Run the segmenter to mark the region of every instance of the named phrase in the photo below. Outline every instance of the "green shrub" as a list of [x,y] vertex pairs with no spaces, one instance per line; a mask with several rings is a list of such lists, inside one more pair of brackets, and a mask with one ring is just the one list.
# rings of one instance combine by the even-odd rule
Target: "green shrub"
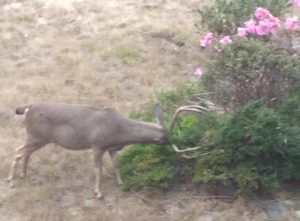
[[253,193],[254,191],[261,190],[268,193],[272,192],[280,187],[283,182],[292,179],[299,179],[300,145],[300,139],[298,131],[286,124],[280,114],[272,109],[266,107],[260,102],[252,102],[234,114],[222,130],[222,138],[217,147],[208,155],[201,158],[197,161],[195,172],[195,181],[207,182],[212,181],[226,181],[233,180],[238,186],[241,192]]
[[[210,152],[209,155],[200,156],[194,160],[184,159],[178,156],[170,146],[140,145],[135,145],[123,151],[120,156],[120,168],[124,183],[124,189],[155,188],[167,189],[182,182],[197,182],[234,181],[241,192],[252,193],[259,191],[270,193],[277,189],[286,181],[294,179],[300,179],[300,121],[299,117],[300,105],[300,97],[293,85],[298,82],[294,79],[292,86],[296,95],[287,97],[277,109],[271,109],[263,104],[264,99],[249,104],[229,116],[224,116],[209,112],[202,115],[186,113],[181,115],[174,127],[171,134],[171,141],[181,148],[200,146],[204,147],[196,153]],[[158,100],[161,104],[169,121],[176,108],[181,105],[195,93],[199,91],[199,87],[186,86],[175,91],[169,91],[158,94]],[[273,50],[270,56],[279,59],[273,65],[277,62],[283,65],[282,59],[286,62],[284,68],[278,66],[272,70],[293,70],[288,73],[297,75],[293,60],[288,61],[278,55]],[[147,107],[145,113],[135,113],[130,115],[138,119],[151,120],[154,106],[154,102]],[[235,75],[229,72],[229,68],[235,69],[235,63],[224,67],[224,74],[229,75],[228,80],[233,79]],[[204,82],[218,78],[217,72],[215,76],[205,75]],[[250,45],[261,44],[252,39],[245,51],[250,50]],[[244,71],[241,75],[255,76],[256,72],[251,72]],[[258,52],[258,57],[264,57],[267,53]],[[257,66],[268,63],[268,61],[256,64]],[[246,79],[250,85],[252,80]],[[272,75],[271,71],[263,70]],[[243,42],[239,48],[243,49]],[[243,54],[239,58],[243,60]],[[282,72],[276,72],[279,76]]]
[[300,95],[298,92],[296,95],[292,95],[288,97],[287,98],[280,107],[279,109],[279,113],[282,119],[285,123],[285,124],[289,126],[289,135],[286,141],[288,143],[294,143],[294,148],[290,149],[291,152],[289,160],[285,163],[290,165],[290,168],[293,174],[295,179],[300,179],[300,173],[299,175],[300,167],[299,161],[300,157]]
[[279,114],[280,112],[281,116],[285,121],[285,122],[291,126],[294,126],[299,127],[300,123],[300,95],[298,91],[297,91],[298,93],[294,95],[292,95],[286,98],[282,104],[279,109]]
[[123,186],[125,190],[132,188],[136,188],[135,189],[147,186],[148,187],[156,187],[165,188],[169,186],[171,180],[174,176],[176,161],[177,156],[174,153],[169,147],[159,147],[148,145],[146,146],[136,145],[124,151],[120,156],[120,171],[123,178],[124,176],[124,182]]
[[200,19],[197,25],[202,29],[206,29],[211,32],[226,35],[236,34],[237,27],[244,26],[244,22],[249,20],[257,7],[261,7],[269,9],[272,14],[277,17],[283,15],[287,11],[290,6],[290,0],[217,0],[211,5],[205,6],[200,12]]
[[201,115],[186,115],[180,118],[179,119],[176,124],[172,131],[171,137],[171,141],[178,146],[183,148],[188,147],[202,146],[203,148],[199,151],[203,152],[207,151],[217,143],[220,141],[221,137],[220,130],[225,123],[226,122],[225,117],[219,116],[213,112],[208,112]]
[[292,56],[274,47],[268,43],[253,39],[236,39],[233,44],[223,50],[208,66],[207,71],[203,77],[204,90],[217,92],[211,99],[216,103],[228,109],[234,100],[235,107],[239,107],[243,106],[252,100],[256,100],[260,99],[269,106],[275,106],[281,103],[285,94],[300,89],[300,61],[297,55]]
[[[184,159],[177,155],[173,149],[169,146],[160,147],[153,145],[135,145],[122,152],[120,156],[120,163],[121,173],[124,180],[124,188],[129,189],[131,188],[136,189],[144,187],[157,188],[167,188],[182,182],[183,181],[187,182],[191,181],[194,172],[195,160]],[[171,133],[171,141],[180,148],[194,147],[200,145],[204,147],[197,152],[199,153],[209,151],[221,138],[221,130],[220,130],[225,123],[224,117],[221,117],[214,113],[207,112],[203,116],[198,114],[184,114],[178,119]]]
[[200,156],[195,160],[183,159],[178,156],[171,147],[167,146],[160,147],[152,145],[136,145],[123,151],[120,156],[121,172],[124,182],[124,189],[137,189],[145,187],[166,189],[182,182],[192,182],[192,178],[196,182],[212,182],[219,181],[226,182],[230,181],[236,183],[240,191],[244,193],[253,193],[260,191],[267,193],[271,193],[279,188],[286,181],[300,178],[300,141],[299,112],[300,108],[299,95],[288,97],[277,110],[266,107],[261,101],[252,102],[230,116],[224,116],[209,112],[203,115],[193,114],[183,114],[178,120],[171,134],[171,141],[181,148],[200,146],[204,147],[197,152],[201,153],[209,151],[208,155]]
[[[184,159],[180,158],[170,146],[163,146],[161,147],[153,145],[133,145],[133,146],[123,151],[120,155],[120,168],[121,174],[124,180],[124,184],[123,186],[125,190],[131,189],[138,189],[144,187],[165,189],[183,180],[187,180],[192,177],[192,170],[194,167],[194,161]],[[185,85],[174,91],[164,91],[157,94],[157,99],[164,111],[166,121],[171,118],[175,111],[182,102],[187,99],[198,89],[198,85]],[[155,102],[151,102],[143,113],[131,113],[129,117],[147,121],[151,121],[153,117],[153,111],[155,107]],[[191,131],[198,128],[198,124],[194,123],[199,121],[197,117],[196,117],[189,120],[191,127],[185,128]],[[173,131],[177,131],[176,126]],[[175,132],[178,136],[179,132]],[[176,135],[173,139],[177,139]]]

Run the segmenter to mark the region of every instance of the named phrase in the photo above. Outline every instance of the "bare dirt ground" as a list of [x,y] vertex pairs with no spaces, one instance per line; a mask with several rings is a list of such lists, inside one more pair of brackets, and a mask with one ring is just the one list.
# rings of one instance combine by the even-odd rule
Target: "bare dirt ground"
[[[165,89],[174,88],[184,82],[193,80],[192,73],[196,67],[207,62],[205,56],[198,51],[199,34],[193,24],[197,16],[197,11],[205,1],[199,0],[152,0],[112,0],[108,1],[76,0],[27,0],[20,1],[0,0],[0,7],[0,120],[1,124],[0,133],[0,162],[0,221],[59,221],[70,220],[75,221],[154,220],[158,221],[177,220],[199,221],[244,220],[268,220],[259,203],[239,199],[232,204],[227,204],[214,200],[200,197],[199,193],[183,187],[168,193],[130,192],[123,192],[118,188],[115,179],[105,176],[104,186],[105,200],[100,202],[93,197],[94,174],[90,152],[73,152],[50,146],[34,154],[31,161],[27,180],[23,184],[19,181],[15,189],[10,189],[5,181],[14,149],[23,144],[25,137],[22,121],[14,118],[14,111],[16,107],[30,103],[41,101],[50,101],[85,104],[97,106],[110,105],[126,114],[130,111],[142,109],[149,100],[154,97],[156,92]],[[293,211],[300,207],[294,200],[286,200],[288,213],[282,220],[296,220]],[[107,170],[111,172],[110,162],[107,160]]]

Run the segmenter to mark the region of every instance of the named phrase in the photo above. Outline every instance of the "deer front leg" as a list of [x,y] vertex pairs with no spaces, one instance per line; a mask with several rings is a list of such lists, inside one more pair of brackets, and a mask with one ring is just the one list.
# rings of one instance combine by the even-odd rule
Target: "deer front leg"
[[96,148],[93,148],[94,159],[95,165],[95,174],[96,178],[95,183],[95,193],[97,198],[99,199],[103,199],[104,197],[102,192],[102,188],[103,168],[102,158],[104,153],[104,151],[99,148],[95,147]]
[[102,167],[98,168],[100,167],[96,167],[95,170],[96,179],[95,184],[95,192],[96,198],[101,199],[105,198],[104,197],[102,191],[101,192],[102,186]]
[[7,180],[10,184],[10,187],[13,188],[14,186],[14,180],[17,168],[18,163],[21,158],[22,158],[23,154],[24,153],[20,153],[25,147],[26,146],[22,146],[20,147],[15,150],[15,154],[13,160],[11,164],[10,170]]
[[117,151],[109,151],[110,156],[113,163],[114,168],[117,180],[117,183],[120,185],[124,184],[123,183],[122,179],[120,175],[119,167],[119,163],[118,158]]

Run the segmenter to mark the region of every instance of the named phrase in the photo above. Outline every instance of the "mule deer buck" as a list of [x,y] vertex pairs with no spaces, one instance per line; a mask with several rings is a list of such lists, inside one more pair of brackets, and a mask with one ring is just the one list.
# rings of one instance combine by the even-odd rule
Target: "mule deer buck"
[[[96,179],[95,186],[95,193],[97,198],[103,198],[102,190],[101,186],[102,182],[102,169],[103,165],[102,160],[103,154],[108,151],[112,160],[115,171],[118,184],[122,184],[117,157],[117,151],[121,150],[124,146],[132,144],[156,144],[161,145],[169,143],[168,135],[168,131],[165,126],[163,112],[159,105],[156,106],[155,113],[157,124],[133,120],[123,116],[115,110],[110,108],[98,108],[65,104],[49,103],[39,103],[21,107],[16,109],[16,114],[20,115],[25,114],[25,124],[27,135],[26,144],[16,149],[14,158],[12,162],[10,172],[8,178],[11,187],[13,187],[18,163],[22,159],[22,169],[21,177],[25,178],[30,157],[33,152],[41,148],[47,144],[53,143],[70,150],[77,150],[92,149],[94,158]],[[200,112],[205,109],[194,106],[184,107],[179,108],[175,114],[172,122],[174,122],[178,114],[183,111],[193,111]],[[175,145],[172,145],[175,150],[184,157],[186,152],[195,150],[201,147],[189,148],[180,151]]]

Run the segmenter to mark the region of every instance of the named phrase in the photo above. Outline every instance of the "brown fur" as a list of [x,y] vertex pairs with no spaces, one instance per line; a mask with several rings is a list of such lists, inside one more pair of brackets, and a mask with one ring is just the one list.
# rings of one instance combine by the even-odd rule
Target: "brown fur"
[[160,124],[150,123],[132,120],[123,116],[115,110],[110,108],[98,108],[65,104],[49,103],[40,103],[18,108],[16,110],[16,114],[25,114],[25,123],[27,135],[27,140],[25,145],[17,149],[15,157],[12,163],[10,174],[8,179],[12,187],[18,161],[22,158],[22,176],[25,177],[30,156],[35,151],[50,143],[54,143],[66,149],[77,150],[92,149],[93,151],[96,170],[96,179],[95,192],[98,198],[103,198],[101,190],[102,168],[102,156],[107,151],[109,152],[115,167],[118,184],[122,183],[118,167],[116,152],[127,145],[134,144],[163,144],[168,142],[166,130],[163,123],[163,113],[158,105],[156,109],[156,117]]

